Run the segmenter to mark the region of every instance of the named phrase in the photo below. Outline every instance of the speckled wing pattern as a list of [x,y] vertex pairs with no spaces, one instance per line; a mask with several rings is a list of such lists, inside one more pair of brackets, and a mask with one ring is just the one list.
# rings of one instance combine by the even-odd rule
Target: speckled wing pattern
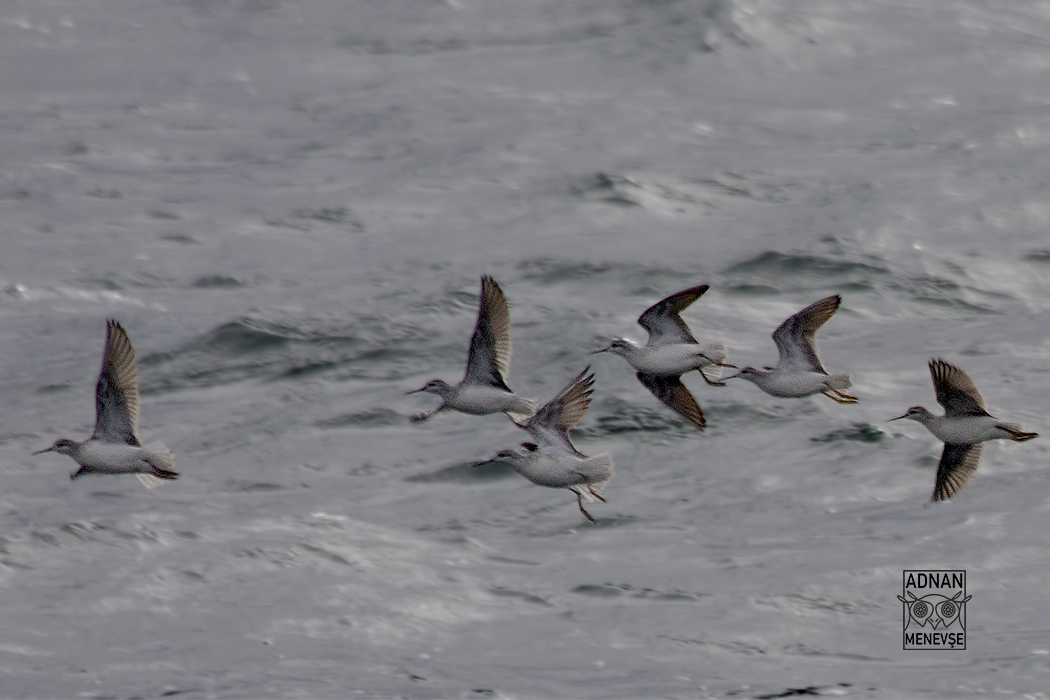
[[639,317],[638,322],[649,334],[648,346],[653,347],[676,344],[697,343],[688,326],[678,315],[709,289],[709,285],[699,285],[671,295],[649,308]]
[[506,299],[500,287],[491,277],[483,276],[481,280],[481,292],[478,317],[470,347],[465,378],[470,381],[493,386],[510,392],[504,380],[509,372],[511,355],[510,318]]
[[639,372],[637,376],[640,382],[655,396],[666,405],[700,429],[703,430],[706,423],[703,412],[692,395],[677,376],[664,376],[648,374]]
[[96,388],[96,423],[93,438],[108,442],[121,442],[135,446],[141,446],[136,436],[139,400],[136,355],[124,329],[117,321],[110,319],[107,323],[107,336],[102,365]]
[[839,307],[842,298],[838,295],[834,295],[811,304],[782,323],[772,335],[780,354],[778,368],[783,369],[811,371],[827,374],[821,363],[817,354],[815,335],[820,327],[829,320]]
[[552,399],[539,409],[535,415],[526,422],[525,428],[537,441],[542,447],[554,447],[579,457],[585,457],[574,446],[568,436],[569,431],[575,428],[589,406],[593,392],[594,377],[588,366],[571,381]]
[[976,388],[972,381],[964,371],[940,359],[930,360],[929,366],[938,402],[945,410],[947,416],[988,416],[983,399]]
[[967,445],[946,443],[938,467],[935,485],[931,500],[938,501],[952,498],[967,482],[976,469],[982,453],[983,443],[979,443]]

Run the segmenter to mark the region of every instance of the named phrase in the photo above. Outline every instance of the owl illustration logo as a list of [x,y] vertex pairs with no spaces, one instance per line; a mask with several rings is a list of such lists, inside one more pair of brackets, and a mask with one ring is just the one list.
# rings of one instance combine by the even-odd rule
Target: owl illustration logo
[[896,597],[904,604],[903,617],[903,650],[966,650],[966,603],[972,598],[966,594],[966,570],[929,569],[925,570],[903,570],[903,594]]
[[972,596],[966,596],[963,600],[958,600],[964,591],[960,591],[950,598],[942,594],[932,593],[919,598],[912,591],[906,591],[911,600],[900,595],[896,596],[905,605],[904,616],[904,630],[908,629],[913,621],[921,627],[925,627],[928,623],[931,630],[946,629],[958,622],[961,630],[965,632],[965,603],[969,601]]

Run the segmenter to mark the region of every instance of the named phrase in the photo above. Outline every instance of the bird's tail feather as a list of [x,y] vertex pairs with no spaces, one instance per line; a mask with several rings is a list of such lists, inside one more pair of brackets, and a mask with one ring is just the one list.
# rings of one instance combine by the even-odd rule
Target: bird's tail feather
[[169,480],[177,479],[179,475],[175,469],[174,456],[163,444],[153,443],[144,448],[146,459],[154,470],[151,474],[135,474],[145,488],[154,488]]
[[156,477],[149,474],[140,473],[136,473],[135,476],[142,486],[148,489],[152,489],[164,484],[168,480],[162,478]]
[[519,427],[525,427],[526,422],[535,414],[538,407],[538,401],[529,397],[520,399],[526,404],[526,411],[522,412],[518,411],[506,411],[506,415]]
[[580,488],[581,495],[586,502],[592,502],[599,499],[603,490],[614,474],[614,464],[610,454],[606,453],[589,458],[577,466],[574,470],[588,478],[588,482]]
[[1019,424],[1011,423],[998,424],[998,427],[1009,433],[1009,439],[1019,442],[1026,441],[1038,437],[1038,433],[1025,432]]
[[716,363],[723,363],[727,357],[725,343],[720,339],[718,339],[701,344],[701,351],[705,357],[713,361],[715,364],[704,365],[703,372],[708,376],[719,378],[722,374],[722,368]]
[[830,375],[827,382],[827,385],[834,390],[841,391],[848,389],[852,386],[849,373],[839,373]]

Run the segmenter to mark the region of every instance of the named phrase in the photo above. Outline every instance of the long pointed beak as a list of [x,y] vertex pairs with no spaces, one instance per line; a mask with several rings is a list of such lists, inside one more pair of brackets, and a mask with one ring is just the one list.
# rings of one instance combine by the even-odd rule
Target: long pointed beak
[[491,458],[484,460],[469,465],[473,468],[479,467],[494,462],[495,460]]
[[423,388],[419,388],[421,389],[411,390],[406,392],[405,395],[411,395],[411,394],[423,392],[424,390]]
[[903,419],[908,417],[907,414],[892,418],[887,421],[888,422]]
[[39,455],[44,453],[53,451],[53,446],[38,451],[32,452],[32,455]]
[[605,347],[592,351],[588,353],[590,355],[603,353],[608,351],[609,349],[608,347]]
[[[729,379],[736,378],[740,376],[740,372],[738,370],[738,373],[732,375],[721,377],[720,378],[721,381],[726,381]],[[731,367],[739,369],[739,368],[730,365]]]

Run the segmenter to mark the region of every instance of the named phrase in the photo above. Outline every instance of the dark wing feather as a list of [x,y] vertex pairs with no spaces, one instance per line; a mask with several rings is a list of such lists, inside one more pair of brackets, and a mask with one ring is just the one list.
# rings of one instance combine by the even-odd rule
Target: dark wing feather
[[831,318],[841,303],[841,296],[834,295],[813,303],[789,318],[778,327],[772,336],[779,352],[778,368],[785,369],[813,371],[827,374],[821,363],[817,354],[815,336],[818,329]]
[[649,332],[648,346],[656,346],[676,344],[697,343],[689,328],[679,315],[684,310],[709,289],[709,285],[700,285],[679,292],[668,297],[647,309],[638,319],[638,323]]
[[101,369],[96,389],[96,423],[93,438],[111,442],[122,442],[135,446],[140,444],[136,436],[139,397],[138,393],[137,364],[134,350],[123,327],[115,320],[108,320],[106,345]]
[[972,381],[962,370],[942,360],[936,359],[930,361],[929,366],[938,401],[944,408],[947,416],[973,415],[982,416],[988,415],[982,398]]
[[552,399],[539,409],[535,415],[526,422],[525,428],[543,446],[554,446],[577,456],[583,457],[571,443],[568,434],[577,425],[589,406],[593,392],[594,377],[588,366],[571,381]]
[[647,374],[639,372],[637,376],[640,382],[657,398],[700,429],[703,430],[706,423],[703,412],[692,395],[678,377]]
[[481,293],[478,317],[469,352],[465,379],[477,383],[490,385],[508,391],[505,379],[509,371],[511,351],[509,310],[506,299],[500,287],[491,277],[483,276],[481,280]]
[[945,500],[953,497],[967,482],[976,469],[982,452],[983,443],[977,443],[966,445],[946,443],[942,455],[938,468],[935,485],[931,500],[936,501]]

